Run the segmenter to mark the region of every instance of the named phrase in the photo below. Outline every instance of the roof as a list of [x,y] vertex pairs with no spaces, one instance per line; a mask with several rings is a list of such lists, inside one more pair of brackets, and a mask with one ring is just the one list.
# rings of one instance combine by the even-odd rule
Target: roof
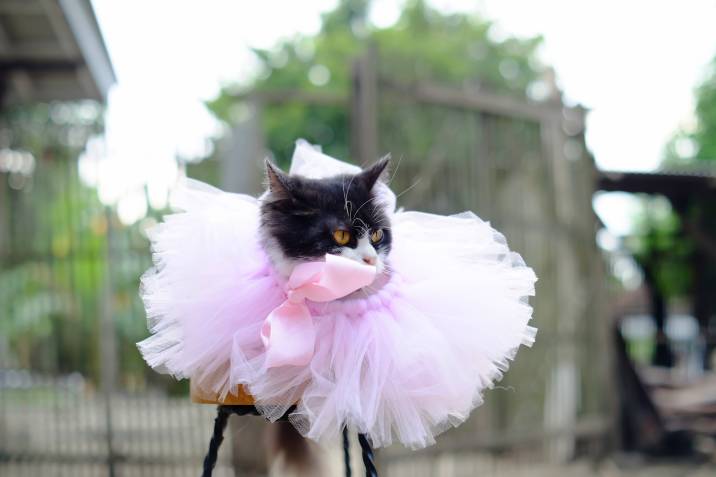
[[33,101],[92,99],[104,101],[110,87],[116,80],[112,66],[93,10],[89,0],[1,0],[0,5],[0,83],[3,104]]
[[716,196],[716,168],[707,163],[696,167],[673,169],[664,169],[651,172],[616,171],[599,171],[598,189],[604,191],[618,191],[634,193],[660,194],[673,199],[687,199],[699,196],[711,195]]

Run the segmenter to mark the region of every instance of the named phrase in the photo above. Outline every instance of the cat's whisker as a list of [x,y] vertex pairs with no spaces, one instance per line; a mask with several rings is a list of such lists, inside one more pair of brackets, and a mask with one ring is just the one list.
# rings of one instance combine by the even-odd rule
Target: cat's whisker
[[[264,204],[261,209],[261,227],[262,243],[274,268],[283,276],[288,277],[298,263],[319,259],[327,253],[337,254],[360,262],[376,263],[375,256],[380,262],[376,275],[382,280],[391,271],[383,268],[382,264],[386,257],[386,252],[390,245],[390,235],[376,244],[371,239],[371,233],[378,228],[389,230],[390,224],[380,200],[382,196],[376,196],[368,186],[351,189],[356,177],[362,176],[353,174],[312,181],[295,180],[291,193],[301,200],[283,202],[280,207],[270,207]],[[349,242],[352,236],[358,239],[340,246],[335,238],[336,224],[345,224],[349,229]],[[311,207],[311,218],[299,225],[286,220],[287,215],[304,215],[306,207]],[[380,286],[376,283],[371,287],[364,288],[363,293],[373,292]],[[326,237],[326,229],[330,235]]]
[[360,218],[356,217],[351,223],[353,226],[357,222],[359,222],[363,225],[359,225],[359,237],[360,237],[368,233],[369,229],[370,229],[366,223]]
[[396,199],[400,197],[409,191],[416,186],[421,182],[422,178],[418,178],[413,184],[404,190],[399,194],[396,195]]
[[382,215],[378,209],[379,205],[380,204],[374,203],[372,205],[372,214],[373,216],[377,216],[379,217],[377,220],[377,221],[380,226],[380,222],[384,220],[381,216],[383,216]]
[[390,229],[391,227],[390,223],[387,218],[379,217],[377,218],[376,219],[376,224],[381,226],[382,228],[386,229]]
[[348,195],[353,181],[356,176],[355,175],[350,178],[347,189],[345,186],[345,179],[342,180],[342,185],[344,196],[344,207],[347,215],[350,220],[352,208],[352,202],[348,200]]
[[384,222],[376,221],[375,225],[380,228],[384,230],[390,230],[393,228],[389,225],[388,225]]
[[402,153],[396,165],[395,169],[393,169],[391,176],[387,182],[386,181],[386,185],[390,185],[395,177],[397,173],[401,163],[404,156]]
[[356,211],[354,215],[357,215],[358,213],[362,208],[364,206],[369,203],[373,202],[375,200],[379,199],[378,195],[373,197],[365,201]]

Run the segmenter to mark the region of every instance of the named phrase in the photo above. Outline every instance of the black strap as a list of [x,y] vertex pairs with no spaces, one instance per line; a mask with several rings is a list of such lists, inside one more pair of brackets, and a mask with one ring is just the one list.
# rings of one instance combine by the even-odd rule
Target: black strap
[[360,433],[362,434],[358,434],[358,438],[362,451],[362,456],[366,472],[366,477],[378,477],[378,473],[376,468],[374,455],[373,450],[365,434]]
[[344,453],[345,473],[346,477],[351,477],[352,475],[350,459],[350,446],[348,430],[347,426],[343,428],[342,436],[343,434],[343,449]]
[[217,407],[217,415],[215,419],[213,433],[210,442],[208,451],[204,459],[202,477],[211,477],[214,468],[216,463],[219,449],[223,441],[223,434],[228,422],[229,414],[222,405]]
[[[223,441],[224,432],[227,425],[230,414],[245,415],[249,414],[254,415],[260,415],[254,406],[238,406],[220,405],[217,409],[217,415],[214,422],[214,427],[207,454],[204,459],[202,477],[211,477],[217,461],[219,449]],[[373,450],[365,435],[360,433],[358,436],[360,445],[362,450],[362,456],[366,471],[366,477],[378,477]],[[350,464],[350,450],[347,426],[343,428],[343,438],[344,456],[346,472],[346,477],[351,477],[352,474]],[[291,407],[281,419],[285,420],[296,407]]]

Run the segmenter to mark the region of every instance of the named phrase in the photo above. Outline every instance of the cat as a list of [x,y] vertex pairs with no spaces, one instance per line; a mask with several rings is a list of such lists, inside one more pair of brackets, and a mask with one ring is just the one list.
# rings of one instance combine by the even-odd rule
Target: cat
[[287,174],[266,160],[267,192],[262,196],[260,229],[263,246],[275,268],[282,276],[287,277],[299,262],[321,259],[328,253],[376,266],[377,277],[386,272],[388,255],[391,249],[392,239],[389,219],[375,190],[378,182],[386,175],[389,158],[384,158],[356,175],[340,175],[323,179],[312,179]]
[[[388,269],[388,256],[391,250],[392,240],[389,217],[375,187],[387,174],[388,158],[384,158],[356,175],[340,175],[323,179],[314,179],[288,175],[266,160],[267,192],[262,196],[260,211],[260,232],[262,244],[277,272],[287,279],[298,262],[320,260],[329,253],[376,266],[377,280],[386,280]],[[302,437],[290,423],[280,422],[269,427],[267,437],[270,460],[286,468],[280,474],[290,473],[314,476],[323,475],[318,449]]]

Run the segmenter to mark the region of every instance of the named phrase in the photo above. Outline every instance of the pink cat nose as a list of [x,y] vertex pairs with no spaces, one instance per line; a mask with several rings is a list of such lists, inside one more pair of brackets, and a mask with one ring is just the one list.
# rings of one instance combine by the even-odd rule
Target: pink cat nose
[[375,265],[376,263],[376,257],[370,256],[364,256],[363,259],[364,263],[368,264],[369,265]]

